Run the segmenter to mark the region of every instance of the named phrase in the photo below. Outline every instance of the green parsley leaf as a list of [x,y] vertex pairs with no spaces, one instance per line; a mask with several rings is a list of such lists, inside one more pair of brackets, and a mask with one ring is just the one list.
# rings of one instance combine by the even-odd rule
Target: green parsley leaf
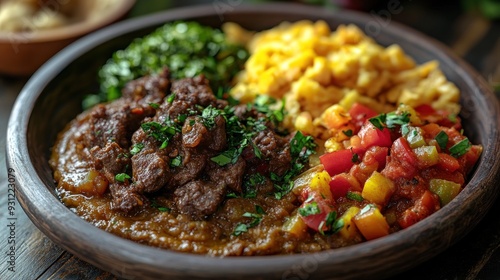
[[349,191],[348,191],[346,195],[346,198],[356,201],[361,202],[364,200],[362,196],[358,193],[353,192]]
[[182,165],[182,158],[179,154],[177,157],[171,159],[170,162],[170,166],[173,167],[178,167]]
[[342,131],[344,135],[347,135],[345,136],[349,137],[353,136],[353,132],[350,128],[349,130]]
[[232,156],[231,158],[232,153],[230,151],[226,151],[216,156],[211,158],[212,161],[216,163],[220,166],[224,166],[232,162]]
[[128,174],[124,173],[120,173],[115,175],[115,180],[121,182],[126,182],[124,181],[131,178]]
[[443,131],[440,131],[435,137],[435,139],[439,146],[442,150],[446,149],[447,144],[449,139],[448,135]]
[[380,114],[380,115],[370,118],[369,120],[374,126],[380,130],[383,130],[385,126],[384,126],[386,119],[386,114]]
[[157,103],[149,103],[149,106],[153,108],[154,109],[159,109],[160,105]]
[[[324,222],[323,220],[318,227],[318,231],[323,235],[332,235],[336,233],[342,229],[344,225],[344,221],[341,219],[337,219],[337,211],[333,211],[328,213],[326,218]],[[327,229],[325,232],[323,229],[325,226]]]
[[234,236],[238,236],[248,231],[248,226],[246,224],[242,223],[238,223],[235,228],[233,232],[233,234]]
[[394,112],[393,112],[386,114],[386,124],[387,128],[391,128],[389,129],[395,128],[396,125],[404,125],[409,123],[410,121],[410,114],[407,112],[403,112],[402,114],[398,114]]
[[353,155],[351,159],[352,162],[354,163],[358,163],[360,162],[359,157],[360,156],[356,153],[353,153]]
[[170,94],[166,99],[167,103],[171,104],[175,99],[176,98],[176,94],[174,93]]
[[137,154],[144,148],[144,144],[142,143],[137,143],[133,145],[131,151],[130,149],[130,154],[133,155]]
[[451,147],[450,147],[449,151],[452,156],[457,158],[467,153],[471,147],[472,145],[468,138],[465,138]]
[[311,215],[320,214],[321,212],[321,211],[317,203],[318,202],[312,201],[314,202],[308,203],[298,209],[299,214],[304,217],[310,216]]

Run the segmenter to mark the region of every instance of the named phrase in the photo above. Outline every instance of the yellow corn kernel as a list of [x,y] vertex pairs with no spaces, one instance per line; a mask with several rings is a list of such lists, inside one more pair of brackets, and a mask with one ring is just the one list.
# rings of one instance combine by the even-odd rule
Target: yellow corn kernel
[[329,200],[333,199],[330,189],[329,183],[331,180],[331,178],[327,171],[321,171],[316,174],[311,180],[310,186],[310,190],[313,192],[317,191],[321,196]]
[[297,117],[295,120],[294,125],[296,129],[297,130],[302,132],[305,134],[311,134],[314,132],[314,128],[311,114],[307,112],[301,112]]
[[385,206],[396,189],[393,182],[388,178],[387,178],[375,170],[370,177],[366,181],[363,188],[362,194],[361,194],[363,198],[371,202],[381,206]]
[[368,240],[370,240],[385,236],[389,234],[389,226],[385,218],[380,211],[375,205],[369,204],[362,209],[358,214],[354,216],[353,220],[356,226],[364,237]]
[[339,232],[340,235],[345,239],[350,239],[354,237],[356,235],[357,231],[356,225],[354,224],[352,220],[355,215],[359,213],[360,210],[361,209],[355,206],[351,206],[340,218],[343,222],[344,226],[343,227]]

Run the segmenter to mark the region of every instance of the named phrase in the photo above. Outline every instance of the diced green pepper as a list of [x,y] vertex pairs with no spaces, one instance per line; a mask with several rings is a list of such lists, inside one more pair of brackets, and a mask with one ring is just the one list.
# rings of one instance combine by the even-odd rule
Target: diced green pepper
[[431,191],[438,195],[440,200],[441,206],[443,206],[449,203],[453,198],[457,196],[460,191],[461,185],[457,183],[451,181],[440,179],[431,179],[429,183],[429,187]]
[[422,129],[418,127],[414,127],[410,126],[408,128],[408,133],[405,135],[408,142],[411,148],[413,149],[426,145],[425,138],[424,140]]
[[424,167],[428,167],[437,164],[439,160],[439,154],[435,146],[422,146],[417,148],[413,149],[414,153],[415,153],[420,164]]

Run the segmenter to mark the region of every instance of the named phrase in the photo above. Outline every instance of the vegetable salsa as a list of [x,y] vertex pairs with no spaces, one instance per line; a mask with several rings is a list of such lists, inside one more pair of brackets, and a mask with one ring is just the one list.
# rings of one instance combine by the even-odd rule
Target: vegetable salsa
[[[401,104],[396,111],[382,115],[359,103],[355,103],[347,113],[339,115],[334,130],[345,137],[340,148],[320,156],[321,165],[311,174],[306,173],[297,179],[293,192],[299,196],[302,202],[296,214],[307,227],[322,234],[339,233],[343,238],[371,240],[410,226],[425,218],[450,202],[463,188],[467,173],[471,170],[481,154],[482,149],[481,145],[472,145],[468,138],[462,134],[460,118],[425,105],[414,108]],[[288,225],[287,229],[295,233],[304,229],[294,225]]]

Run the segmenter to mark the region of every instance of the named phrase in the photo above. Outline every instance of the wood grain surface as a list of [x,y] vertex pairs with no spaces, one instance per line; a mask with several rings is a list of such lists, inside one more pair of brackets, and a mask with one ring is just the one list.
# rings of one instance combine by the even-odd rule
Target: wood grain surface
[[[10,110],[17,95],[26,82],[27,78],[0,77],[0,233],[0,279],[118,279],[114,275],[99,269],[75,257],[52,242],[34,226],[16,200],[14,216],[10,216],[8,209],[8,167],[5,163],[5,131]],[[500,59],[500,25],[498,20],[485,20],[477,15],[466,13],[448,0],[436,6],[403,2],[405,9],[400,14],[392,15],[392,20],[402,22],[431,36],[454,49],[495,87],[498,81]],[[496,199],[493,206],[483,220],[461,240],[442,253],[414,268],[394,276],[393,279],[500,279],[500,223],[498,216],[500,209],[500,200]],[[11,234],[8,227],[10,222],[9,217],[15,217],[16,264],[14,272],[8,270],[8,238]],[[152,12],[159,8],[168,8],[168,6],[148,6],[140,1],[131,16]],[[379,12],[384,10],[388,1],[380,1],[379,6],[375,6],[372,11]],[[463,26],[478,28],[476,36],[468,36],[469,33],[475,31],[464,32]],[[477,201],[478,207],[485,201]],[[184,5],[194,1],[185,1]],[[298,279],[308,279],[304,276]]]

